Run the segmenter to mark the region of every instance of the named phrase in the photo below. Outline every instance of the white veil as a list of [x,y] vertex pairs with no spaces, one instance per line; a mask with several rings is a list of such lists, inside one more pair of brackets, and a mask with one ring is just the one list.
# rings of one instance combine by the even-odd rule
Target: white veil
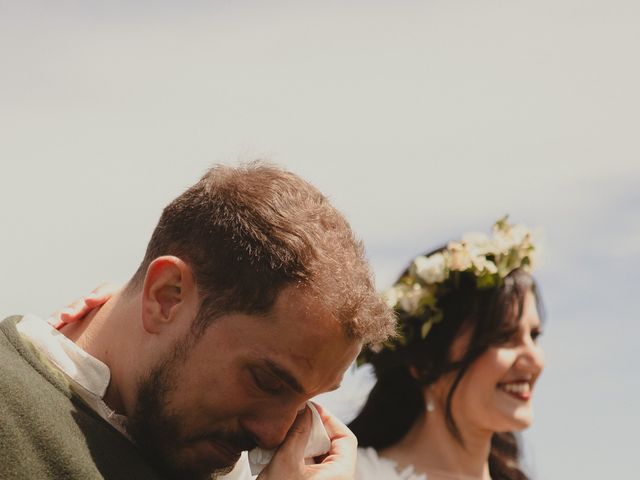
[[358,368],[354,362],[345,373],[340,388],[334,391],[322,394],[312,399],[332,413],[340,420],[347,425],[359,414],[365,403],[369,394],[376,382],[376,378],[372,366],[366,363]]

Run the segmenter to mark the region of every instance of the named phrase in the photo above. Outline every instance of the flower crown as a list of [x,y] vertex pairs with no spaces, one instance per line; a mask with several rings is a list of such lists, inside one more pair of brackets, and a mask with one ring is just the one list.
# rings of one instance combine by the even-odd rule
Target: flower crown
[[[515,269],[522,268],[529,273],[533,268],[535,248],[531,233],[525,226],[509,224],[506,216],[494,223],[492,237],[479,233],[471,233],[464,235],[461,241],[449,243],[446,248],[427,256],[421,255],[414,259],[407,271],[391,288],[383,292],[383,297],[388,305],[400,314],[421,320],[420,333],[421,340],[426,338],[434,324],[441,322],[444,314],[438,307],[438,298],[458,284],[461,275],[474,275],[477,289],[490,289],[501,285],[506,277]],[[364,350],[361,362],[367,361],[368,357],[385,349],[394,351],[398,346],[406,345],[415,330],[413,326],[405,325],[400,321],[397,336],[381,344],[369,346],[369,352]]]

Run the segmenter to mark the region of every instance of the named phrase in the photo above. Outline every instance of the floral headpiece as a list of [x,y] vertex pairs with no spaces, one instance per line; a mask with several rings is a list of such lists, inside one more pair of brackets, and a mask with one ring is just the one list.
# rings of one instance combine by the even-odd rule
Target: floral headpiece
[[[531,233],[525,226],[509,224],[506,216],[494,224],[492,237],[479,233],[465,234],[460,242],[449,242],[446,248],[428,256],[421,255],[414,259],[406,274],[402,277],[389,289],[382,293],[386,303],[400,314],[424,320],[420,328],[420,335],[422,339],[426,338],[434,324],[441,322],[444,314],[438,307],[438,298],[458,284],[460,275],[474,275],[477,289],[490,289],[501,285],[507,275],[519,267],[530,273],[533,267],[535,249]],[[394,350],[400,345],[405,345],[415,329],[400,322],[397,336],[381,344],[373,345],[363,352],[360,361],[367,361],[367,357],[384,349]]]

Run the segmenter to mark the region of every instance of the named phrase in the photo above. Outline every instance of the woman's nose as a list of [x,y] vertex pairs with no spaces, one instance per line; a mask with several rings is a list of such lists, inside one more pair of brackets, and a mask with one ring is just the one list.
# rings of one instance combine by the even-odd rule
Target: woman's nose
[[530,340],[523,345],[523,351],[518,359],[519,367],[525,368],[533,373],[538,374],[544,369],[544,358],[543,351],[540,345]]

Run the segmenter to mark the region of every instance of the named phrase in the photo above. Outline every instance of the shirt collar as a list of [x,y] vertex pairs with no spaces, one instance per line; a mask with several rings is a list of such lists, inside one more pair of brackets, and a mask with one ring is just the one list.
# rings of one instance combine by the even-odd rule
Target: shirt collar
[[103,398],[110,381],[110,370],[108,366],[82,349],[60,332],[43,320],[33,315],[26,315],[17,323],[17,331],[37,348],[52,363],[69,378],[91,394],[101,399]]

